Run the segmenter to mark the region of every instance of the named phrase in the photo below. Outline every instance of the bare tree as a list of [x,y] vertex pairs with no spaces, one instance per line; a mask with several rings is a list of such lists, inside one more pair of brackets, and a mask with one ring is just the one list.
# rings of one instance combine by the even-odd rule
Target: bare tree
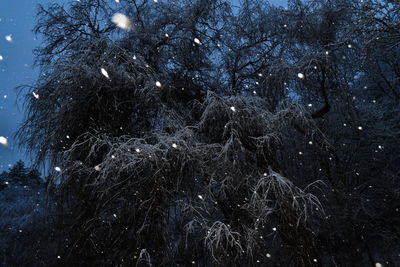
[[[165,266],[194,264],[200,266],[225,265],[244,266],[282,264],[297,266],[328,266],[336,264],[376,264],[375,248],[366,242],[376,234],[382,242],[399,242],[398,237],[390,238],[371,228],[388,223],[370,214],[378,207],[366,204],[371,196],[367,189],[372,183],[380,188],[379,194],[392,203],[398,198],[396,181],[376,182],[384,176],[395,177],[398,157],[385,166],[375,159],[369,160],[371,145],[382,139],[396,147],[397,127],[380,134],[382,116],[387,116],[393,125],[399,120],[393,113],[372,112],[360,95],[374,96],[365,86],[367,73],[379,74],[370,52],[374,47],[387,48],[379,42],[371,41],[371,31],[362,29],[364,24],[391,40],[397,38],[397,24],[391,24],[397,17],[375,15],[371,10],[384,10],[376,2],[367,1],[366,8],[352,1],[289,1],[288,9],[273,7],[263,1],[242,1],[239,6],[223,0],[141,1],[111,1],[88,0],[71,3],[66,7],[56,4],[39,8],[36,32],[44,36],[44,44],[37,52],[41,75],[36,84],[28,87],[26,118],[18,133],[22,145],[35,155],[38,165],[50,160],[53,182],[59,189],[60,228],[68,238],[62,251],[62,263],[80,265]],[[397,92],[396,63],[390,62],[391,70],[380,69],[388,80],[393,92]],[[123,14],[130,24],[128,28],[120,29],[111,21],[115,13]],[[390,55],[398,57],[398,43],[396,48],[390,47]],[[396,10],[396,4],[385,3],[387,10]],[[396,229],[388,227],[391,233],[398,233]],[[373,234],[367,235],[364,226]],[[383,208],[381,216],[389,210]]]

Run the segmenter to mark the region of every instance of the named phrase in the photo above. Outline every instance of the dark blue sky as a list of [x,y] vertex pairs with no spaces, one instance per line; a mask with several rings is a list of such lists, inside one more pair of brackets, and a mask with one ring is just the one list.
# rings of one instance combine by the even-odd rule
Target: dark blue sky
[[[35,22],[36,7],[40,3],[59,2],[68,2],[65,0],[0,0],[0,60],[0,91],[0,135],[8,138],[8,147],[0,145],[0,171],[8,169],[10,164],[12,164],[20,158],[29,163],[29,160],[24,156],[24,152],[18,149],[13,138],[15,132],[23,117],[23,106],[21,100],[21,96],[17,102],[17,93],[14,89],[15,87],[26,84],[33,84],[37,77],[37,71],[32,67],[33,61],[33,55],[32,50],[41,43],[32,32]],[[271,0],[271,4],[285,5],[286,0]],[[12,41],[5,40],[11,34]]]
[[[37,4],[45,2],[44,0],[0,0],[0,55],[4,58],[0,62],[0,135],[8,138],[8,147],[0,146],[0,171],[8,168],[8,164],[12,164],[17,160],[21,158],[25,159],[22,152],[18,150],[12,137],[23,116],[23,110],[22,103],[17,102],[17,92],[13,89],[19,85],[32,83],[36,79],[37,73],[32,67],[33,59],[32,49],[39,44],[32,32],[34,22],[35,12]],[[12,43],[6,40],[7,35],[11,35]]]

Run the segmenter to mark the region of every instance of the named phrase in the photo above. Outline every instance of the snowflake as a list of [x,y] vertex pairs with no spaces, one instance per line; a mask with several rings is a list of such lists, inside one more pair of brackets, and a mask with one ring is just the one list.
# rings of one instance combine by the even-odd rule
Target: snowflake
[[194,42],[199,45],[202,45],[201,41],[197,38],[194,38]]
[[156,86],[158,87],[162,87],[162,86],[161,82],[157,81],[156,82]]
[[101,68],[101,72],[106,78],[110,79],[109,76],[108,72],[103,68]]
[[59,167],[55,167],[54,170],[58,172],[61,172],[61,168]]
[[6,41],[10,42],[14,41],[13,40],[11,33],[10,35],[6,35],[5,37]]
[[125,15],[120,13],[115,13],[112,18],[112,22],[118,26],[116,27],[122,28],[120,29],[128,30],[132,29],[133,24],[132,23],[130,19]]
[[0,144],[6,146],[8,145],[8,141],[7,138],[3,137],[5,136],[0,136]]
[[305,78],[305,75],[303,73],[299,73],[297,74],[298,78],[303,79]]

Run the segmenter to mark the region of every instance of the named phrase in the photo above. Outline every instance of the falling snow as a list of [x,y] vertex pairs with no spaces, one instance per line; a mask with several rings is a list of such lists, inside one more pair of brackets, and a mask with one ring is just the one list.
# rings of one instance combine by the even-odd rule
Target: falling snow
[[3,137],[5,136],[0,136],[0,144],[4,146],[7,146],[8,145],[8,141],[7,138]]
[[11,33],[10,35],[6,35],[5,37],[6,41],[11,42],[13,42],[13,39]]
[[39,99],[39,94],[36,93],[34,92],[32,93],[35,98],[38,99]]
[[107,79],[110,79],[108,72],[103,68],[101,68],[101,72],[103,76],[104,75]]
[[128,30],[132,29],[133,25],[133,24],[129,18],[125,15],[120,13],[115,13],[112,18],[112,22],[118,27],[125,30]]
[[203,44],[201,42],[198,38],[194,38],[194,42],[199,45]]

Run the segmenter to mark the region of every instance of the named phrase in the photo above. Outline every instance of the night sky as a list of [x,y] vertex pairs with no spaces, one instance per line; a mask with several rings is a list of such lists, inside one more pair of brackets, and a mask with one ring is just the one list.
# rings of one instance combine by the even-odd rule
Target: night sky
[[[19,97],[15,88],[20,85],[33,84],[37,77],[38,71],[33,66],[33,49],[40,44],[40,40],[32,32],[35,22],[36,6],[41,3],[59,2],[57,3],[68,2],[60,0],[56,1],[42,0],[1,0],[0,3],[0,136],[5,136],[8,140],[8,146],[0,145],[0,171],[6,170],[19,159],[22,159],[29,164],[29,158],[25,155],[24,150],[20,150],[17,146],[13,136],[18,126],[21,122],[23,118],[23,97]],[[269,3],[277,5],[284,5],[286,0],[273,0]]]

